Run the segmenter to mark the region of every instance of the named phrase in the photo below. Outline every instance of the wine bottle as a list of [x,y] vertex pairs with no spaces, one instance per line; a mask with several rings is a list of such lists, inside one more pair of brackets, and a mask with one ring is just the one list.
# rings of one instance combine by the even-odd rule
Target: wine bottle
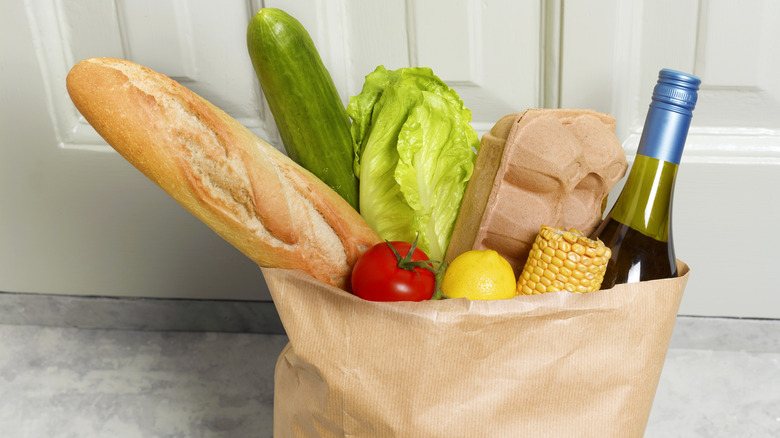
[[697,98],[700,79],[692,75],[664,68],[659,73],[635,157],[624,187],[612,208],[603,221],[590,237],[602,240],[612,251],[601,289],[608,289],[616,284],[637,282],[677,276],[677,267],[672,235],[671,221],[673,193],[677,172]]

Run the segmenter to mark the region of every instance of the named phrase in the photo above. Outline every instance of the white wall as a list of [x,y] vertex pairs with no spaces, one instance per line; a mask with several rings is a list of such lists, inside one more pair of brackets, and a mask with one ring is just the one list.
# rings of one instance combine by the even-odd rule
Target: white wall
[[668,66],[700,75],[704,82],[676,188],[674,231],[678,255],[693,268],[681,310],[683,314],[780,318],[780,295],[772,274],[780,238],[770,230],[780,217],[773,190],[780,182],[780,54],[778,28],[780,4],[769,0],[647,0],[520,0],[397,0],[380,2],[353,0],[235,0],[216,2],[201,0],[30,0],[4,3],[0,49],[0,135],[0,291],[100,295],[248,299],[269,299],[258,269],[191,216],[108,148],[71,106],[64,89],[64,76],[76,60],[93,55],[126,57],[174,77],[227,111],[273,144],[280,145],[270,115],[266,111],[245,48],[246,22],[260,6],[282,7],[302,21],[311,34],[345,101],[360,90],[364,76],[380,63],[391,69],[407,65],[427,65],[459,91],[474,114],[474,126],[482,133],[501,116],[530,107],[582,107],[613,113],[618,121],[618,136],[632,157],[657,71]]

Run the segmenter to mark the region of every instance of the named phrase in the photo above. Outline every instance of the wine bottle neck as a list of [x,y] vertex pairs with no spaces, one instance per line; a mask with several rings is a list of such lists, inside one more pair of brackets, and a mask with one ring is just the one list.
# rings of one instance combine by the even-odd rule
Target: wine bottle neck
[[662,89],[663,93],[656,93],[648,111],[636,156],[624,188],[611,212],[612,218],[648,236],[660,241],[667,241],[669,234],[669,220],[672,201],[674,183],[686,140],[692,116],[691,108],[674,104],[669,96],[674,96],[674,90]]
[[692,111],[687,109],[654,99],[649,108],[641,136],[637,153],[643,155],[679,165],[692,118]]
[[611,218],[632,228],[658,241],[668,241],[669,235],[669,226],[674,184],[678,168],[678,164],[643,155],[637,154],[625,185],[610,214]]

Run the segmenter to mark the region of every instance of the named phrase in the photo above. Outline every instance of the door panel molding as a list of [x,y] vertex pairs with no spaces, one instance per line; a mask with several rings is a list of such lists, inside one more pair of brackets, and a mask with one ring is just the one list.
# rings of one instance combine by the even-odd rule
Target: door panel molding
[[238,0],[216,4],[203,0],[190,1],[180,0],[157,1],[153,0],[82,0],[76,1],[41,0],[25,2],[25,7],[46,91],[49,114],[61,148],[105,152],[114,152],[81,116],[71,102],[65,87],[65,76],[75,63],[87,57],[108,56],[132,60],[171,77],[223,109],[256,134],[279,147],[270,110],[262,104],[260,91],[246,51],[245,30],[251,11],[258,5],[256,1]]

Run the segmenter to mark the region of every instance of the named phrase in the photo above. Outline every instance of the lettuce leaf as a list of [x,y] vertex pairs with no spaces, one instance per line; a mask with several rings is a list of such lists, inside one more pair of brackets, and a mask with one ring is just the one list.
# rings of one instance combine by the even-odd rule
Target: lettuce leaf
[[354,172],[360,179],[360,212],[368,223],[384,239],[412,242],[418,237],[418,245],[432,260],[443,260],[449,243],[467,183],[473,173],[473,165],[479,143],[478,137],[471,124],[471,111],[466,108],[456,92],[450,88],[428,68],[411,67],[390,71],[380,66],[367,76],[361,93],[351,98],[346,111],[353,121],[352,133],[355,144]]

